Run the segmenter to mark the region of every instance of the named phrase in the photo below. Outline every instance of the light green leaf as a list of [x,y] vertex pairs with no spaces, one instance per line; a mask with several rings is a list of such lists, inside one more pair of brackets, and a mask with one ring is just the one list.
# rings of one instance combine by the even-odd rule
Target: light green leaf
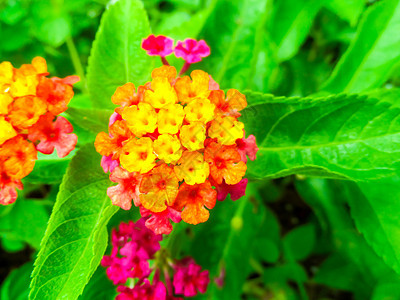
[[313,24],[314,19],[325,1],[323,0],[281,0],[277,2],[271,22],[271,26],[270,30],[272,39],[277,46],[277,56],[279,61],[287,60],[294,56],[305,40]]
[[215,5],[213,12],[207,20],[206,25],[200,36],[203,39],[208,43],[211,49],[211,55],[203,60],[197,67],[210,73],[217,82],[224,88],[236,88],[240,89],[253,87],[263,91],[268,85],[270,72],[274,65],[266,26],[271,10],[272,1],[268,0],[223,0],[221,1],[213,1],[211,5]]
[[382,257],[386,263],[400,274],[400,216],[398,212],[400,208],[400,177],[392,177],[366,183],[359,183],[343,182],[342,187],[346,191],[352,215],[356,223],[358,229],[378,255]]
[[326,7],[336,14],[341,18],[349,22],[351,26],[352,26],[356,25],[357,21],[364,9],[365,4],[365,0],[331,0],[326,2]]
[[92,132],[92,133],[96,134],[102,131],[108,132],[109,119],[113,112],[112,110],[104,109],[94,109],[76,108],[72,107],[68,109],[67,114],[72,121],[80,127],[87,130]]
[[89,60],[88,72],[87,77],[90,96],[96,107],[101,108],[114,108],[111,98],[117,87],[129,82],[133,83],[137,86],[145,83],[150,77],[154,62],[154,58],[147,55],[145,51],[141,48],[142,39],[146,37],[150,34],[150,28],[146,12],[141,1],[137,0],[119,0],[109,5],[102,18],[101,23],[94,42]]
[[117,210],[108,197],[106,191],[110,184],[108,177],[102,170],[100,166],[100,157],[95,151],[93,145],[87,145],[78,151],[77,155],[73,158],[61,185],[59,193],[44,237],[41,244],[41,249],[36,260],[31,285],[30,299],[77,299],[99,264],[107,245],[108,238],[106,225],[110,218]]
[[400,52],[397,50],[400,46],[400,35],[398,34],[400,26],[400,0],[384,0],[375,4],[367,10],[360,23],[356,37],[336,66],[330,78],[322,89],[331,93],[350,92],[359,92],[374,88],[380,87],[389,77],[393,68],[400,60]]
[[400,165],[400,107],[393,104],[398,100],[394,97],[381,101],[375,98],[355,95],[340,95],[317,98],[293,98],[275,97],[258,93],[246,92],[249,105],[242,113],[241,121],[245,124],[246,134],[255,134],[259,150],[256,161],[248,161],[248,174],[257,178],[276,178],[296,174],[302,174],[311,176],[341,178],[357,180],[366,180],[395,175],[399,171]]

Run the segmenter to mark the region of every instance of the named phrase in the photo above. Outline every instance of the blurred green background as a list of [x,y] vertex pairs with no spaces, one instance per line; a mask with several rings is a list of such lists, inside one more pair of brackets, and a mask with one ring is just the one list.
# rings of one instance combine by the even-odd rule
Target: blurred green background
[[[348,201],[358,201],[364,196],[359,195],[349,200],[357,191],[356,187],[336,181],[290,177],[284,179],[251,184],[248,193],[249,202],[226,202],[215,209],[208,223],[193,228],[181,225],[182,234],[172,241],[180,254],[192,254],[198,262],[215,273],[222,257],[229,258],[235,275],[224,293],[241,294],[243,299],[368,299],[379,300],[400,299],[400,280],[398,275],[379,258],[357,230],[349,212]],[[320,92],[339,60],[357,35],[363,14],[378,1],[350,0],[281,0],[269,1],[250,0],[242,1],[190,0],[160,1],[144,1],[154,34],[163,34],[180,40],[189,37],[205,39],[211,47],[212,55],[196,66],[210,72],[223,88],[247,89],[284,96],[306,96]],[[73,107],[86,92],[85,72],[92,43],[108,1],[73,0],[67,1],[0,0],[0,61],[10,61],[17,67],[38,55],[46,58],[51,75],[61,77],[77,73],[82,79],[76,90],[78,96],[71,101]],[[26,299],[33,258],[37,252],[62,178],[52,178],[45,184],[37,184],[44,175],[33,173],[26,181],[24,190],[15,204],[0,208],[1,263],[0,275],[3,282],[0,299]],[[116,292],[99,267],[81,299],[109,299]],[[400,65],[394,60],[397,65],[386,74],[383,85],[388,88],[400,86]],[[171,58],[172,64],[179,66],[183,61]],[[242,254],[248,250],[250,254],[249,259],[242,259]],[[212,287],[210,293],[218,295],[219,291]],[[376,29],[371,22],[371,34]],[[127,212],[123,218],[133,218]],[[69,160],[65,159],[65,169]]]

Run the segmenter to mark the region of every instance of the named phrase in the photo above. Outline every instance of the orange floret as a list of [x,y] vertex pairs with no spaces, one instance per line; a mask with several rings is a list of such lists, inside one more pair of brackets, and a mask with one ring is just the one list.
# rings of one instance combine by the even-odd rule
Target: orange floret
[[168,78],[169,82],[171,82],[171,84],[178,74],[175,68],[176,67],[163,65],[163,66],[160,67],[153,70],[151,76],[153,79],[157,77],[164,77]]
[[209,76],[206,72],[199,70],[194,70],[191,74],[192,81],[189,76],[185,76],[177,80],[175,85],[175,89],[177,93],[179,102],[186,104],[192,101],[194,98],[199,97],[208,98],[210,93],[209,86],[209,80],[210,80]]
[[4,161],[3,166],[6,173],[10,178],[15,179],[21,179],[26,176],[32,171],[35,164],[35,160],[37,159],[37,152],[33,144],[25,140],[22,136],[19,135],[9,140],[0,146],[0,160]]
[[217,192],[212,187],[209,181],[201,184],[191,185],[184,183],[180,186],[178,195],[176,199],[175,205],[179,210],[183,209],[181,216],[183,221],[187,223],[195,225],[201,223],[206,222],[209,218],[209,211],[205,207],[211,209],[216,205]]
[[216,113],[218,114],[227,115],[235,117],[238,117],[242,114],[238,113],[247,106],[246,98],[243,94],[238,91],[234,89],[228,90],[226,98],[225,97],[224,91],[220,90],[211,91],[209,98],[211,102],[215,104],[216,108]]
[[42,99],[35,96],[26,96],[18,98],[12,103],[8,117],[13,126],[21,129],[25,129],[35,124],[39,120],[40,116],[45,114],[47,110],[47,105]]
[[208,163],[204,161],[203,155],[196,151],[193,152],[185,151],[180,159],[175,166],[174,170],[180,181],[185,180],[186,183],[190,185],[197,184],[205,182],[210,172]]
[[130,172],[139,172],[142,174],[146,173],[152,169],[155,165],[156,156],[153,152],[153,143],[150,137],[144,137],[139,139],[134,138],[129,141],[125,144],[123,148],[123,152],[120,156],[120,161],[123,168]]
[[116,160],[119,159],[120,155],[123,151],[123,147],[126,142],[133,136],[131,132],[127,126],[126,121],[122,120],[118,120],[111,125],[109,129],[110,135],[104,132],[100,132],[97,136],[94,144],[97,152],[99,152],[101,155],[108,156],[112,155],[112,159]]
[[143,101],[143,99],[145,88],[144,86],[139,86],[137,92],[136,91],[135,86],[134,84],[129,82],[120,87],[117,88],[111,99],[113,103],[117,105],[121,105],[123,107],[134,105],[136,105],[141,102]]
[[227,146],[221,145],[215,142],[211,142],[205,150],[204,159],[209,163],[210,169],[210,175],[215,182],[221,185],[224,179],[227,184],[231,185],[239,183],[245,174],[247,167],[245,163],[241,161],[241,157],[239,153],[234,146]]
[[178,179],[173,171],[173,168],[166,165],[167,164],[163,164],[157,167],[156,167],[148,174],[144,176],[139,189],[142,194],[140,194],[140,201],[143,207],[153,212],[160,212],[165,210],[168,206],[172,206],[174,204],[178,191],[179,183]]

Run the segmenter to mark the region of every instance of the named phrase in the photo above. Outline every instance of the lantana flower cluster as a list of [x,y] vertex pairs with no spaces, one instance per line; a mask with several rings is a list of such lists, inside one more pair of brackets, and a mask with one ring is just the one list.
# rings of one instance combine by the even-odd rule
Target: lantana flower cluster
[[202,271],[201,266],[197,265],[192,258],[187,258],[177,261],[170,259],[167,254],[160,249],[160,243],[162,236],[156,234],[145,226],[146,218],[141,218],[137,222],[121,223],[118,230],[112,230],[112,248],[111,255],[103,256],[102,265],[107,268],[107,275],[117,288],[119,295],[115,298],[118,300],[130,300],[134,299],[149,300],[174,300],[183,299],[178,296],[191,297],[196,296],[198,292],[205,293],[210,282],[208,270]]
[[72,85],[80,80],[78,76],[69,76],[63,79],[55,77],[48,78],[47,65],[45,59],[40,57],[35,57],[30,64],[25,64],[18,68],[14,68],[10,62],[1,62],[0,67],[0,204],[6,205],[14,202],[17,197],[17,189],[24,189],[21,180],[33,170],[37,156],[38,151],[45,154],[50,154],[56,149],[59,157],[65,157],[73,150],[77,142],[77,136],[72,133],[73,129],[71,124],[64,118],[58,115],[65,111],[74,94]]
[[[102,164],[105,171],[111,171],[110,180],[119,184],[108,189],[108,194],[114,204],[126,210],[131,209],[132,202],[139,208],[143,217],[150,216],[145,225],[157,234],[169,234],[172,229],[169,219],[175,222],[184,221],[190,224],[196,224],[208,221],[210,209],[214,207],[217,199],[223,201],[229,192],[233,201],[244,195],[247,183],[245,178],[247,157],[254,160],[257,149],[254,136],[245,139],[244,126],[238,119],[240,112],[247,104],[245,96],[235,89],[230,89],[225,93],[209,74],[201,70],[194,70],[190,76],[177,76],[177,71],[173,66],[165,65],[154,70],[151,75],[152,81],[137,87],[132,83],[128,83],[118,88],[112,97],[112,102],[118,106],[110,119],[109,133],[102,132],[96,137],[95,145],[98,152],[103,155]],[[162,45],[157,45],[157,51],[163,53]]]

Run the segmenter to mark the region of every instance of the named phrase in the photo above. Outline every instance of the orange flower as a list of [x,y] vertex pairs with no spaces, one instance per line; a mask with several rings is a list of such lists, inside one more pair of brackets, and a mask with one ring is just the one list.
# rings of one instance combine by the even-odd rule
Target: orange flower
[[97,136],[94,144],[96,149],[101,155],[108,156],[112,155],[112,160],[117,160],[123,151],[123,145],[133,136],[131,132],[127,126],[126,121],[122,120],[118,120],[112,124],[109,129],[110,135],[104,132],[100,132]]
[[209,80],[210,80],[209,76],[206,72],[199,70],[194,70],[191,74],[192,81],[189,76],[185,76],[177,80],[175,85],[175,89],[178,95],[178,99],[182,104],[186,104],[192,101],[194,98],[199,97],[208,98],[210,93],[209,86]]
[[25,96],[14,99],[16,100],[11,104],[10,112],[8,115],[9,119],[13,126],[21,129],[25,129],[35,124],[39,120],[40,116],[45,114],[47,110],[47,105],[42,99],[35,96]]
[[177,73],[177,72],[175,68],[176,67],[163,65],[163,66],[160,67],[153,70],[151,76],[153,79],[157,77],[167,77],[171,84],[176,77]]
[[33,144],[25,140],[22,136],[19,135],[9,140],[0,146],[0,161],[3,161],[3,165],[4,171],[10,178],[14,179],[21,179],[29,174],[33,170],[37,156],[37,152]]
[[224,178],[227,184],[231,185],[239,183],[245,174],[247,167],[245,163],[241,161],[241,157],[235,146],[226,146],[213,142],[211,142],[205,150],[204,159],[209,163],[210,169],[210,174],[213,180],[215,180],[219,184],[223,183]]
[[178,193],[179,182],[172,168],[165,164],[159,166],[154,168],[149,174],[144,176],[139,189],[142,194],[140,194],[140,200],[142,205],[147,209],[155,213],[164,211],[168,206],[172,206],[174,203]]
[[247,106],[246,97],[238,91],[234,89],[228,90],[226,98],[225,99],[225,94],[223,90],[219,90],[211,91],[209,98],[211,102],[215,104],[216,108],[216,113],[229,116],[238,117],[242,114],[238,113]]
[[175,207],[179,210],[183,209],[181,216],[183,220],[187,223],[195,225],[207,221],[209,217],[209,211],[205,207],[212,209],[215,205],[217,196],[217,192],[212,187],[209,181],[205,181],[207,182],[201,184],[189,185],[184,183],[180,186],[178,195],[176,199]]
[[143,101],[143,99],[145,88],[144,86],[139,86],[136,94],[135,90],[136,92],[135,86],[134,84],[129,82],[120,87],[117,88],[111,99],[113,103],[117,105],[121,105],[123,107],[134,105],[137,105],[138,103]]
[[48,110],[50,112],[54,115],[57,115],[67,110],[67,106],[72,98],[74,93],[71,85],[79,81],[79,76],[69,76],[63,79],[55,77],[51,78],[52,79],[43,77],[41,78],[37,87],[37,96],[41,98],[47,102]]

